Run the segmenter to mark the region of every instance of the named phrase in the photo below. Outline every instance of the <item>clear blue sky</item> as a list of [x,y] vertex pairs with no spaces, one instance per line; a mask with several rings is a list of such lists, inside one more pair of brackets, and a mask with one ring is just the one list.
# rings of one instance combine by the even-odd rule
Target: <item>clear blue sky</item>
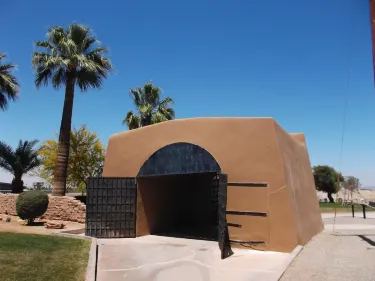
[[[2,2],[0,50],[8,54],[10,60],[19,66],[16,74],[22,85],[21,97],[17,103],[11,103],[8,110],[0,113],[0,139],[14,146],[20,138],[44,140],[51,137],[59,128],[63,102],[63,91],[57,92],[50,87],[39,90],[34,87],[31,60],[34,40],[44,40],[48,27],[55,25],[66,26],[74,21],[90,26],[102,43],[110,48],[110,56],[116,68],[115,73],[105,82],[102,90],[76,94],[73,123],[77,127],[84,123],[92,130],[96,131],[105,144],[111,134],[125,130],[121,123],[125,113],[133,107],[127,90],[151,80],[175,100],[175,108],[178,118],[213,116],[273,116],[288,132],[302,132],[306,134],[312,164],[329,164],[338,168],[345,95],[348,73],[351,68],[346,129],[342,167],[344,174],[358,176],[364,185],[375,185],[375,94],[372,64],[369,9],[367,0],[320,0],[310,1],[292,0],[284,1],[274,0],[240,1],[236,0],[144,1],[71,1],[21,0]],[[1,173],[0,181],[12,179]]]

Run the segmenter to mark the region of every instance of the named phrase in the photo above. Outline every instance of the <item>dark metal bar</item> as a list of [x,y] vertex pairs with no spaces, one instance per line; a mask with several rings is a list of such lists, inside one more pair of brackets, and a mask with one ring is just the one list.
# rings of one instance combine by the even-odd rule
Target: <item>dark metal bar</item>
[[354,210],[354,204],[351,205],[352,209],[352,217],[354,218],[355,215]]
[[[96,189],[96,209],[97,213],[99,213],[100,212],[99,207],[99,189],[100,191],[99,183],[100,183],[98,178],[96,181],[95,179],[95,186],[94,186]],[[96,214],[95,215],[95,237],[99,237],[100,236],[99,231],[101,229],[97,229],[101,227],[101,221],[100,216],[98,219],[98,214]],[[99,222],[98,224],[98,220],[99,218]]]
[[232,186],[249,187],[268,187],[268,183],[260,182],[230,182],[229,181],[228,186]]
[[227,209],[226,214],[237,215],[243,215],[256,216],[267,217],[267,213],[263,212],[259,212],[245,211],[238,211],[228,210]]
[[366,219],[366,207],[363,203],[362,205],[363,213],[363,218]]
[[256,241],[240,240],[230,240],[231,243],[244,244],[254,245],[263,244],[266,242],[262,241]]
[[136,179],[134,179],[134,193],[135,199],[134,197],[133,212],[134,212],[133,215],[134,220],[133,225],[134,226],[133,233],[133,237],[136,237],[136,229],[137,223],[136,225],[137,219],[137,199],[138,197],[137,190],[138,192]]
[[231,223],[227,223],[227,226],[232,227],[242,228],[242,225],[238,224]]
[[124,209],[125,227],[124,231],[125,237],[127,237],[129,232],[129,226],[128,228],[129,223],[128,219],[127,206],[129,199],[128,181],[127,177],[124,182],[125,182],[124,191],[125,189],[125,194],[124,203],[125,201]]
[[98,261],[98,255],[99,249],[99,245],[96,245],[95,260],[95,270],[94,281],[97,281]]
[[111,238],[112,238],[110,229],[108,229],[109,220],[111,215],[108,197],[109,197],[109,190],[112,189],[113,189],[113,185],[114,181],[110,181],[110,185],[107,180],[106,185],[105,206],[106,213],[105,218],[106,221],[105,226],[105,236]]

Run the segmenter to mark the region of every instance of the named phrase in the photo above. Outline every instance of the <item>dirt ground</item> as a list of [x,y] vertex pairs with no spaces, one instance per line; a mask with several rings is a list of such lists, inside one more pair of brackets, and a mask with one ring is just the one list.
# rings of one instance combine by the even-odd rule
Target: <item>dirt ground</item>
[[[19,222],[20,218],[16,216],[11,216],[11,222],[5,222],[4,220],[6,216],[5,215],[1,215],[4,219],[0,223],[0,232],[12,232],[19,233],[34,234],[38,234],[51,235],[55,233],[59,233],[63,231],[78,230],[85,228],[85,224],[74,222],[64,222],[65,226],[64,229],[48,229],[44,227],[44,223],[48,220],[36,220],[34,225],[28,226],[21,222]],[[63,221],[58,221],[61,222]]]

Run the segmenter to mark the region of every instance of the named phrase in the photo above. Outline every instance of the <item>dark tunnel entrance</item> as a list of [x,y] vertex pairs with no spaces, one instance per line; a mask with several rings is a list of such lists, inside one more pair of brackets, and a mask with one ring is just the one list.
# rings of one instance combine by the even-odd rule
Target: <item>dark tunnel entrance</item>
[[156,235],[207,240],[218,240],[218,193],[216,173],[210,173],[203,173],[159,176],[140,178],[137,180],[139,192],[142,199],[145,218],[147,222],[147,226],[150,234]]
[[220,166],[212,155],[200,146],[188,143],[173,143],[158,150],[148,158],[139,171],[137,179],[138,190],[142,206],[137,219],[137,231],[139,235],[149,234],[197,239],[218,240],[218,174],[221,170]]

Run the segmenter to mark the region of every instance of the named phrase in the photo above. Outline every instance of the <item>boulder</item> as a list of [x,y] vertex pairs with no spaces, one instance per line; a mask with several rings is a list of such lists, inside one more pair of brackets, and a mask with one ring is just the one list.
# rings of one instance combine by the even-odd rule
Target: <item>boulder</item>
[[50,229],[63,229],[65,226],[66,225],[62,222],[58,222],[48,221],[44,224],[45,228]]

